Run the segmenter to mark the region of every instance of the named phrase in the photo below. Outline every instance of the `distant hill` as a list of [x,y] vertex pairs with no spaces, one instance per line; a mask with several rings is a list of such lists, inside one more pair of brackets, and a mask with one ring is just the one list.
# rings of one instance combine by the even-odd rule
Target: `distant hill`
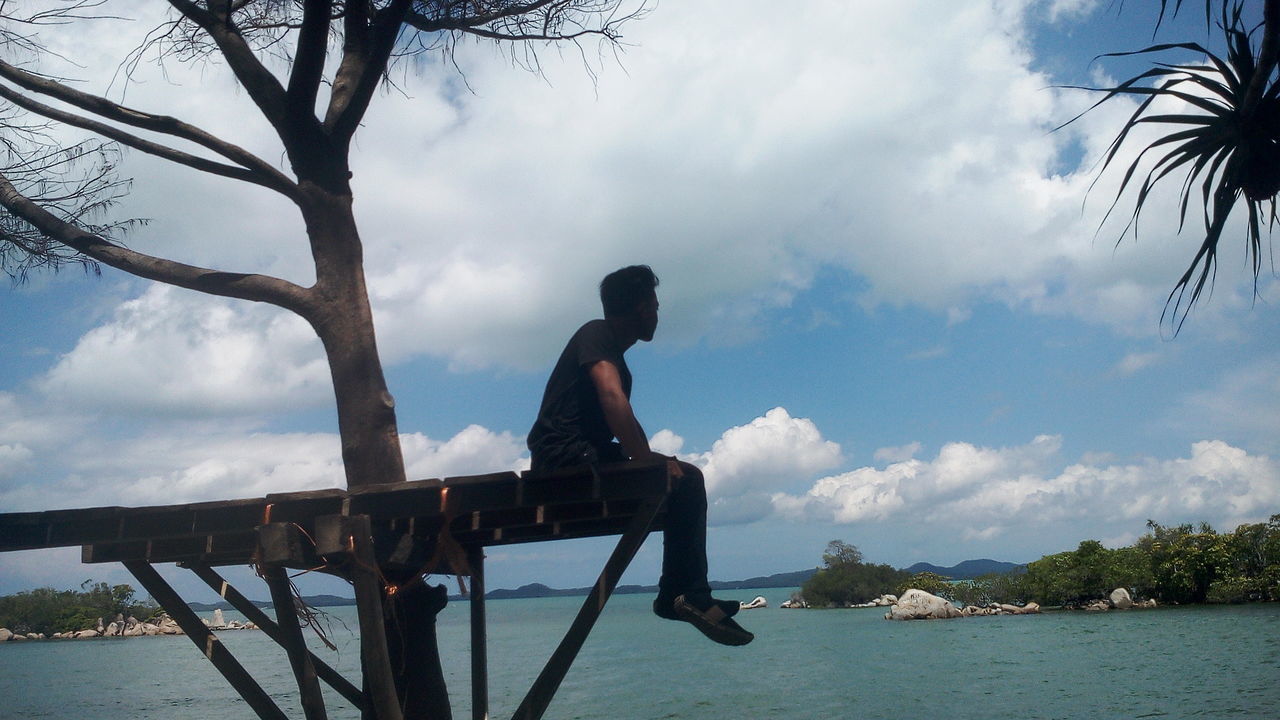
[[[310,607],[329,607],[355,605],[355,599],[327,594],[306,596],[301,599]],[[229,610],[234,609],[230,602],[221,601],[216,603],[204,603],[192,602],[188,603],[191,609],[197,612],[208,612],[216,609]],[[272,608],[272,603],[268,600],[252,600],[252,604],[260,608]]]
[[974,579],[983,575],[995,573],[1004,574],[1025,569],[1025,565],[987,559],[965,560],[952,567],[941,567],[922,561],[904,569],[913,574],[923,572],[930,572],[956,580]]
[[[794,587],[802,584],[816,572],[816,569],[804,570],[756,577],[734,581],[711,581],[709,584],[713,590],[728,590],[781,587]],[[554,589],[539,583],[532,583],[513,589],[501,589],[489,591],[486,595],[486,599],[503,599],[568,596],[586,596],[592,588],[588,587],[565,589]],[[630,594],[657,593],[657,585],[619,585],[615,590],[615,594]]]
[[[904,569],[909,573],[932,572],[954,579],[970,579],[992,573],[1006,573],[1023,569],[1025,565],[984,559],[964,561],[952,567],[942,567],[922,562]],[[717,591],[762,588],[795,587],[803,585],[817,570],[807,569],[731,581],[710,581],[711,588]],[[486,593],[486,599],[507,599],[576,596],[586,596],[592,587],[562,589],[552,588],[540,583],[531,583],[512,589],[496,589]],[[303,602],[312,607],[327,607],[355,605],[354,598],[328,595],[303,596]],[[656,593],[657,585],[619,585],[614,594]],[[198,612],[207,612],[216,609],[231,610],[232,606],[225,601],[216,603],[190,603],[191,608]],[[271,607],[270,601],[259,600],[252,603],[261,608]],[[454,595],[451,600],[460,600],[462,596]]]

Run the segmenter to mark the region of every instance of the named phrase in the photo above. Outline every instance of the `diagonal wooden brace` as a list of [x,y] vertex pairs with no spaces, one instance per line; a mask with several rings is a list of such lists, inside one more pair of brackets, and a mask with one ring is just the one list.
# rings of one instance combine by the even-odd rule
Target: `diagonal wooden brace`
[[644,499],[608,560],[598,579],[561,642],[546,664],[514,715],[514,720],[540,720],[580,650],[623,573],[647,537],[651,526],[665,503],[666,497]]
[[262,573],[269,587],[277,618],[279,636],[272,638],[286,650],[292,670],[298,684],[301,702],[306,720],[328,720],[316,670],[302,632],[292,589],[285,569],[278,565],[262,567]]
[[[185,566],[196,574],[211,588],[254,623],[266,634],[279,644],[283,636],[278,625],[268,616],[209,566],[201,563],[190,563]],[[344,697],[357,709],[364,710],[364,697],[362,692],[343,676],[320,658],[310,652],[310,658],[318,676]]]
[[156,571],[149,563],[137,560],[124,561],[125,566],[148,592],[170,615],[192,641],[223,675],[260,718],[264,720],[286,720],[286,716],[270,697],[173,589]]

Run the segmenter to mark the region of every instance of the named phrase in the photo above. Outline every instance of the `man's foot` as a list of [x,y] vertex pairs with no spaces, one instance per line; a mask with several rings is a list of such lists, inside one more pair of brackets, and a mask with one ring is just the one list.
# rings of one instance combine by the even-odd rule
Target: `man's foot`
[[659,594],[655,599],[653,603],[653,612],[659,617],[665,619],[679,621],[683,619],[676,613],[674,606],[674,597]]
[[674,599],[673,607],[678,618],[687,621],[709,638],[718,643],[733,646],[746,645],[754,639],[754,635],[747,631],[730,618],[740,607],[739,603],[727,601],[717,601],[708,595],[702,597],[681,595]]
[[654,614],[664,619],[679,621],[687,620],[678,614],[675,608],[675,598],[684,597],[685,601],[699,608],[710,608],[713,604],[718,605],[725,616],[732,617],[741,609],[741,603],[737,601],[723,600],[716,600],[706,592],[699,593],[687,593],[677,596],[660,593],[655,599],[652,606]]

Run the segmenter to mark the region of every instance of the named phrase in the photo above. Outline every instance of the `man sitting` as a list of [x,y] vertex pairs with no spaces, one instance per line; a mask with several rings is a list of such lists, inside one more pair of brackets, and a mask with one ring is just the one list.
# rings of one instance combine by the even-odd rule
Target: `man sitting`
[[578,465],[637,460],[665,460],[677,484],[668,497],[662,573],[653,609],[662,618],[688,621],[714,641],[728,645],[745,645],[755,637],[731,619],[740,607],[738,602],[712,599],[707,578],[706,539],[707,502],[703,475],[697,467],[653,452],[630,404],[632,377],[623,355],[636,341],[652,341],[658,321],[657,278],[648,266],[628,266],[606,276],[599,286],[605,318],[586,322],[569,340],[550,376],[536,421],[528,436],[533,472],[545,472]]

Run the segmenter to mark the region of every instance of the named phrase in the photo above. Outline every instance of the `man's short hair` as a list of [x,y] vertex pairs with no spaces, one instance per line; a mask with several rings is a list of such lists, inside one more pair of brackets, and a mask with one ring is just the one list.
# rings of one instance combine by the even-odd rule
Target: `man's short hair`
[[635,312],[637,305],[654,297],[659,280],[648,265],[634,265],[622,268],[607,275],[600,284],[600,295],[605,317],[625,316]]

